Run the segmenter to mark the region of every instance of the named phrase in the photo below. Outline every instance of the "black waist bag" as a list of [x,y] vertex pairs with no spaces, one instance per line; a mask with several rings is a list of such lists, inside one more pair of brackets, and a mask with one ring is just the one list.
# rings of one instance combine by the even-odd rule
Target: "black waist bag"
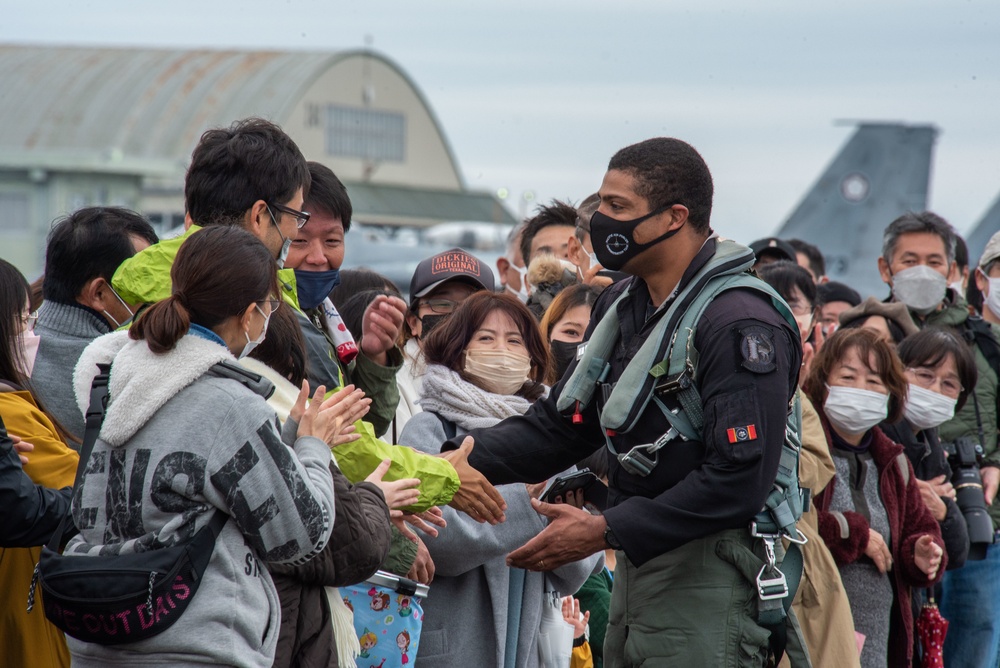
[[[217,510],[208,525],[199,530],[190,541],[166,548],[122,555],[90,556],[69,556],[61,554],[59,549],[65,537],[67,516],[42,551],[29,589],[28,612],[33,610],[36,584],[40,584],[45,615],[55,626],[78,640],[103,645],[114,645],[142,641],[163,632],[176,622],[194,597],[213,552],[216,539],[229,516]],[[100,372],[93,382],[86,429],[75,486],[78,485],[102,423],[107,399],[109,366],[101,365]]]

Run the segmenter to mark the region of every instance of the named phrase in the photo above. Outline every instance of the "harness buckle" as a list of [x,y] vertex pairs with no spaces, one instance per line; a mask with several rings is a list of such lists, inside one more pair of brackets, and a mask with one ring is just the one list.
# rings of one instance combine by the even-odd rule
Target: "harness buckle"
[[693,382],[689,369],[685,367],[684,371],[664,377],[654,385],[654,393],[663,394],[674,395],[691,387]]
[[637,445],[626,453],[618,455],[618,460],[620,464],[625,470],[634,475],[645,477],[649,475],[658,462],[658,450],[653,450],[653,457],[651,458],[639,451],[644,450],[649,450],[653,444]]
[[777,575],[765,578],[764,575],[768,570],[768,566],[766,565],[761,568],[756,579],[757,590],[759,598],[763,601],[779,599],[783,599],[788,595],[789,591],[784,573],[774,567],[773,572]]

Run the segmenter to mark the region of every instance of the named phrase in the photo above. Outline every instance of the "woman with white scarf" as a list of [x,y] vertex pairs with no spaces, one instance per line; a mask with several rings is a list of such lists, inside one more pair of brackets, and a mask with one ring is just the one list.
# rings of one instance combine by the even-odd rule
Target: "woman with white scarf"
[[[539,666],[538,639],[545,592],[555,590],[567,595],[577,591],[590,574],[602,566],[599,554],[544,574],[507,567],[504,557],[542,531],[546,520],[531,507],[528,488],[521,484],[497,486],[507,504],[507,521],[496,526],[478,523],[445,508],[448,525],[428,546],[437,571],[424,607],[425,616],[416,666],[462,665]],[[410,418],[399,441],[435,455],[445,440],[526,412],[531,403],[548,392],[541,382],[550,362],[534,317],[518,299],[505,293],[480,292],[468,298],[425,340],[424,351],[428,364],[419,402],[424,412]]]

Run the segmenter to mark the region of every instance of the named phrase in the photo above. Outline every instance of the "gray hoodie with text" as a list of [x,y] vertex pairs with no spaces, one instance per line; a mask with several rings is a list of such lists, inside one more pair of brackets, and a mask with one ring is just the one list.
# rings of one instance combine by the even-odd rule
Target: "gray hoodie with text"
[[[164,665],[189,666],[210,664],[264,668],[272,664],[279,628],[280,604],[265,562],[302,563],[321,551],[330,537],[334,515],[334,496],[330,471],[330,448],[318,438],[298,438],[291,449],[282,442],[274,413],[265,402],[271,383],[239,367],[229,350],[217,343],[188,333],[168,354],[152,354],[144,341],[129,341],[126,331],[98,337],[85,351],[75,371],[74,387],[79,407],[85,412],[97,363],[111,362],[108,408],[102,430],[73,501],[73,518],[81,532],[66,548],[66,555],[91,555],[147,551],[189,540],[219,509],[228,515],[198,591],[181,617],[166,631],[148,640],[111,647],[67,639],[75,667]],[[156,614],[170,614],[169,607],[157,606]]]

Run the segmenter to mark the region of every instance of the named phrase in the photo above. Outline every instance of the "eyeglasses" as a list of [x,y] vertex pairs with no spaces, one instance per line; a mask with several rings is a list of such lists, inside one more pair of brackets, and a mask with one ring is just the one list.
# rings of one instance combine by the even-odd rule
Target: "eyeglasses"
[[814,308],[812,305],[805,301],[794,300],[786,301],[793,315],[804,317],[813,314]]
[[432,299],[430,300],[424,300],[419,304],[422,306],[427,306],[433,313],[440,314],[450,314],[457,308],[458,302],[445,299]]
[[33,312],[22,316],[21,320],[22,324],[28,331],[33,329],[38,317],[38,312]]
[[[300,211],[275,203],[268,203],[268,206],[273,208],[280,212],[288,214],[294,217],[296,221],[296,225],[297,229],[300,229],[306,225],[310,218],[311,214],[304,211]],[[276,219],[274,223],[278,223]]]
[[[916,384],[928,390],[933,386],[938,379],[937,375],[932,369],[926,368],[910,368],[906,369],[913,374],[916,380]],[[948,377],[940,380],[940,385],[941,393],[950,398],[957,399],[964,388],[957,379]]]
[[282,300],[274,298],[269,298],[256,302],[259,304],[265,304],[269,305],[268,313],[274,313],[278,309],[280,305]]

